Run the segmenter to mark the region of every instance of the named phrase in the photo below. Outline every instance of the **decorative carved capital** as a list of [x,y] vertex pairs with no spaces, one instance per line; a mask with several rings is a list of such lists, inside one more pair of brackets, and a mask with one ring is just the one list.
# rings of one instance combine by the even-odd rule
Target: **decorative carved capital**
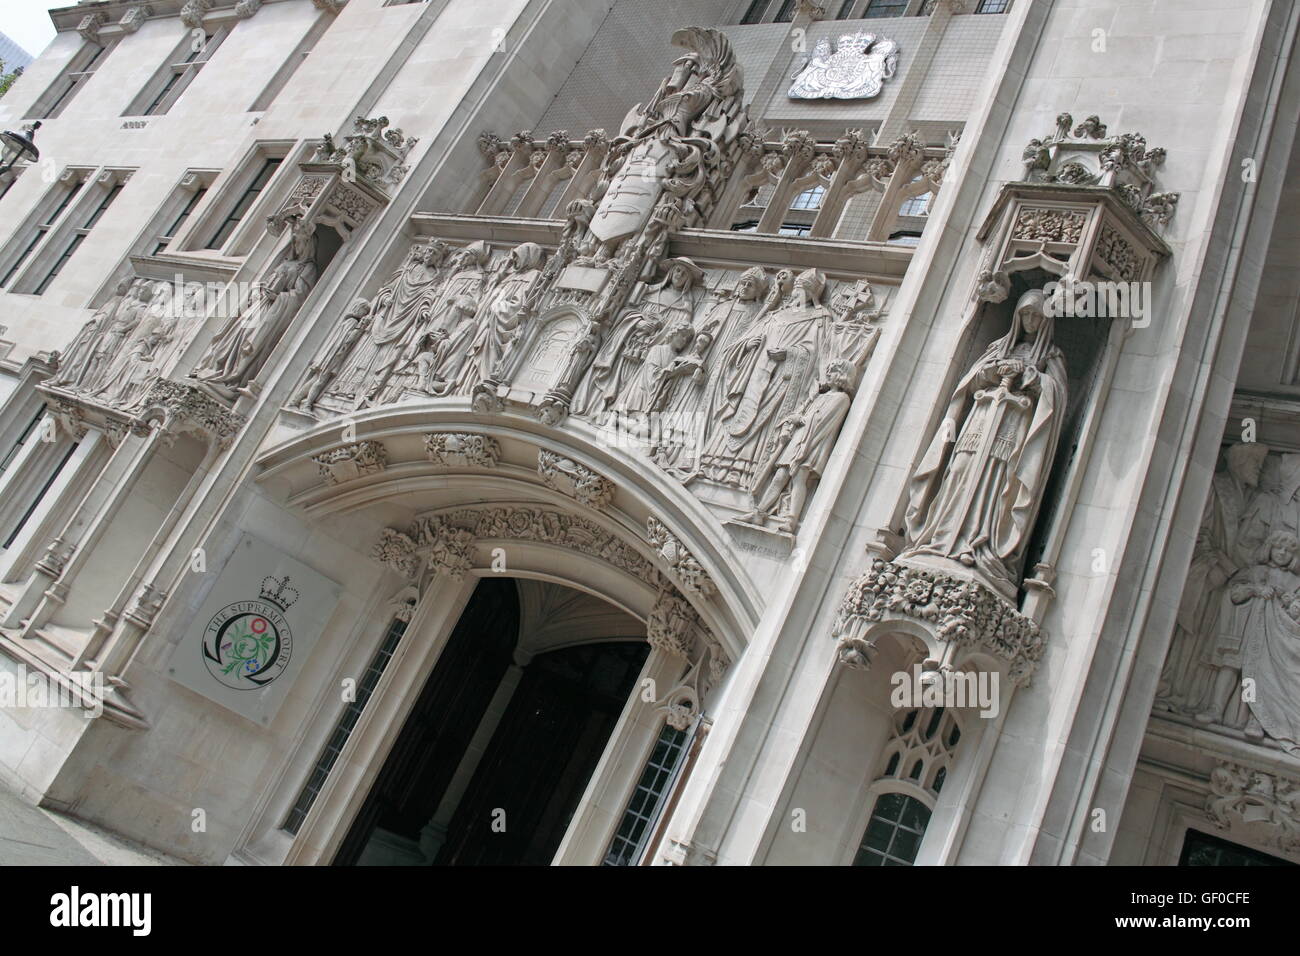
[[546,486],[597,510],[604,508],[611,500],[615,491],[614,483],[593,470],[566,457],[544,449],[538,449],[538,473]]
[[133,34],[142,26],[152,11],[147,3],[127,9],[119,23],[120,29],[129,34]]
[[669,575],[684,590],[707,598],[715,594],[717,589],[708,572],[685,546],[659,519],[652,515],[647,520],[647,538],[656,550]]
[[202,26],[204,16],[212,7],[214,0],[188,0],[180,11],[180,19],[185,26],[191,29],[196,29]]
[[334,14],[338,14],[341,10],[345,0],[313,0],[314,5],[319,9],[326,12]]
[[435,464],[447,467],[472,467],[488,469],[495,469],[501,456],[501,448],[499,442],[487,435],[477,433],[439,432],[425,434],[424,441],[428,459]]
[[1044,641],[1039,625],[983,585],[929,568],[917,567],[877,558],[869,570],[852,584],[841,602],[833,632],[838,642],[841,661],[849,667],[867,668],[874,653],[874,640],[866,640],[863,635],[869,626],[880,621],[907,619],[922,623],[937,642],[985,652],[1008,664],[1010,678],[1018,685],[1026,684],[1043,651]]
[[246,19],[250,18],[256,14],[260,8],[263,0],[241,0],[236,5],[234,9],[235,15],[241,19]]
[[98,43],[99,32],[105,23],[107,18],[103,12],[98,12],[84,16],[77,27],[77,32],[87,43]]
[[340,446],[312,458],[327,484],[337,484],[384,471],[387,465],[387,452],[382,443],[374,440],[365,440]]

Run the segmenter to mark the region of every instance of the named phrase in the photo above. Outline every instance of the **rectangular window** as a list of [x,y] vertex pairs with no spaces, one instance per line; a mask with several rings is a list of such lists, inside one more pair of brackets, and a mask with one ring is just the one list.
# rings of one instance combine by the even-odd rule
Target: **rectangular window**
[[322,13],[303,38],[290,56],[250,108],[250,111],[263,111],[267,109],[312,51],[319,39],[334,20],[334,15],[327,13]]
[[25,444],[37,429],[45,415],[45,407],[42,406],[17,439],[15,443],[0,462],[0,474],[4,473],[11,463],[17,456]]
[[858,0],[844,0],[836,16],[836,19],[848,19],[852,17],[853,10]]
[[182,42],[136,98],[123,116],[164,115],[179,98],[220,46],[228,32],[228,28],[222,27],[210,32],[205,30],[201,38],[188,33]]
[[243,219],[283,162],[283,157],[269,157],[264,159],[261,167],[222,220],[218,227],[204,247],[210,250],[220,250]]
[[794,222],[785,222],[778,228],[778,235],[793,236],[808,236],[811,230],[811,224],[806,224]]
[[51,472],[37,495],[35,495],[22,517],[10,532],[1,547],[6,550],[11,547],[71,457],[77,447],[77,443],[73,442],[62,458]]
[[73,56],[64,70],[32,107],[25,118],[32,119],[48,119],[57,117],[86,84],[107,58],[116,41],[110,41],[102,45],[89,41]]
[[998,14],[1006,12],[1010,4],[1010,0],[981,0],[975,11],[978,14]]
[[46,211],[38,214],[34,223],[18,237],[20,251],[11,262],[0,281],[0,287],[7,287],[15,275],[60,219],[64,212],[79,192],[83,184],[80,174],[73,174],[72,182],[55,184],[55,194],[47,199]]
[[602,863],[603,866],[629,866],[636,865],[650,837],[655,823],[661,812],[667,795],[680,770],[690,737],[690,732],[676,729],[665,723],[663,728],[623,815],[618,828]]
[[355,699],[347,704],[295,803],[282,826],[283,830],[296,835],[300,829],[387,667],[407,628],[407,622],[396,618],[392,622],[379,648],[370,662],[357,687]]
[[32,292],[40,296],[58,276],[79,247],[83,243],[100,219],[115,200],[125,186],[118,181],[107,190],[80,227],[74,229],[62,251],[43,278]]
[[754,0],[749,6],[741,20],[741,24],[744,25],[760,23],[769,4],[770,0]]
[[163,235],[157,237],[149,254],[156,255],[164,251],[180,232],[195,209],[207,193],[207,186],[200,186],[190,194],[177,214],[168,227]]
[[773,21],[777,23],[784,23],[792,21],[797,7],[797,0],[784,0]]
[[865,18],[883,18],[900,17],[904,15],[908,4],[908,0],[870,0],[864,15]]

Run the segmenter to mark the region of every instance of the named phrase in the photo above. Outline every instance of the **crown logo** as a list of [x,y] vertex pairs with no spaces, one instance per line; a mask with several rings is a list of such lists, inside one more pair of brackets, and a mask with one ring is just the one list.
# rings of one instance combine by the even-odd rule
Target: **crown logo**
[[260,598],[278,607],[281,611],[285,611],[299,599],[300,595],[298,590],[289,586],[290,579],[287,575],[283,580],[268,575],[261,584]]

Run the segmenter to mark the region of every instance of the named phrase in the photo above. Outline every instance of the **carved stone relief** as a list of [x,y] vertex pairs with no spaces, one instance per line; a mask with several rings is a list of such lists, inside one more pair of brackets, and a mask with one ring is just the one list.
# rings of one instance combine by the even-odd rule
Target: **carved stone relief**
[[440,432],[425,434],[424,441],[428,459],[435,464],[450,467],[472,467],[488,469],[495,468],[501,455],[500,444],[494,439],[484,434]]
[[[879,334],[880,309],[867,279],[830,281],[820,270],[706,267],[666,251],[673,231],[705,222],[752,134],[743,110],[740,69],[725,35],[694,27],[674,34],[673,42],[687,51],[657,97],[630,113],[622,129],[579,162],[601,167],[589,193],[569,202],[558,249],[524,241],[510,249],[480,240],[457,246],[441,239],[420,240],[372,300],[357,302],[337,323],[293,395],[290,405],[321,418],[370,407],[435,399],[467,399],[480,414],[513,410],[534,415],[554,427],[571,414],[597,427],[612,445],[643,455],[706,500],[723,501],[746,521],[793,533],[839,435],[857,381]],[[514,170],[557,149],[569,150],[568,138],[557,133],[544,145],[522,132],[509,142],[481,137],[480,148]],[[897,145],[897,163],[919,162],[924,150],[910,139]],[[811,138],[790,136],[786,151],[814,158]],[[550,468],[542,477],[579,485]]]
[[1009,601],[1016,600],[1025,552],[1053,461],[1066,409],[1068,383],[1063,353],[1053,342],[1054,318],[1045,307],[1046,296],[1040,289],[1024,293],[1014,309],[1010,331],[992,343],[958,383],[939,427],[912,478],[906,521],[907,536],[899,561],[933,566],[957,576],[972,578]]
[[259,371],[316,282],[316,237],[313,229],[298,210],[273,217],[268,226],[273,232],[286,227],[290,234],[289,246],[279,261],[254,285],[248,301],[213,337],[189,377],[198,381],[205,390],[225,400],[233,400]]
[[569,458],[544,449],[538,449],[538,473],[547,487],[573,498],[585,505],[598,510],[606,506],[613,497],[615,490],[613,482],[587,467]]
[[387,465],[387,451],[381,442],[368,440],[344,445],[313,457],[323,479],[329,484],[336,484],[384,471]]
[[894,76],[897,68],[898,43],[867,32],[839,35],[833,46],[830,38],[821,38],[796,70],[788,95],[791,99],[859,99],[872,98],[879,94],[886,80]]
[[1291,853],[1300,853],[1300,783],[1260,770],[1221,760],[1210,775],[1210,789],[1205,808],[1207,818],[1219,829],[1245,829],[1266,845]]
[[1300,756],[1300,655],[1294,649],[1300,646],[1300,567],[1297,534],[1300,529],[1300,455],[1274,453],[1260,443],[1230,445],[1224,453],[1205,508],[1156,699],[1155,709],[1191,717],[1200,723],[1242,731],[1248,738],[1272,740],[1289,752]]

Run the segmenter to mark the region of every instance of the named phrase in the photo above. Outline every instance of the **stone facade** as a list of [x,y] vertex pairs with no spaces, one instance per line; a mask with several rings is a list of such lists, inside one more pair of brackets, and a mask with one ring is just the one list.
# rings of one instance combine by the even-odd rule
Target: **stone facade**
[[[1300,634],[1300,364],[1286,207],[1294,199],[1292,77],[1270,99],[1268,62],[1295,40],[1295,19],[1269,0],[1111,2],[909,3],[901,17],[841,20],[801,2],[791,23],[745,22],[748,3],[616,0],[390,3],[379,0],[105,0],[91,17],[56,9],[57,38],[0,103],[0,127],[36,122],[41,159],[0,176],[0,395],[0,671],[102,690],[97,721],[63,707],[0,708],[0,779],[23,794],[198,863],[467,860],[462,809],[482,771],[469,746],[414,832],[366,831],[385,758],[408,745],[404,717],[438,667],[468,667],[452,648],[486,580],[512,579],[520,629],[472,731],[495,746],[543,663],[565,650],[638,642],[640,687],[612,721],[581,800],[547,859],[581,864],[1175,863],[1201,832],[1300,862],[1292,797],[1300,781],[1300,666],[1289,649]],[[898,804],[928,822],[918,847],[896,853],[863,834]],[[643,820],[627,808],[649,758],[676,755]]]

